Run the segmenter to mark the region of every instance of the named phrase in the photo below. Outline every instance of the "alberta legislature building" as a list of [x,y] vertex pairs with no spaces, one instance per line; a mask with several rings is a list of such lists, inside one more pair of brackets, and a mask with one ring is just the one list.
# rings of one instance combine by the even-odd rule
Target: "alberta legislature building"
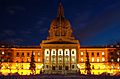
[[[65,18],[64,14],[64,10],[61,1],[58,6],[58,9],[57,16],[51,23],[49,31],[49,34],[45,41],[43,39],[39,46],[19,46],[9,47],[2,45],[0,48],[0,72],[5,75],[6,75],[9,73],[18,73],[21,75],[29,75],[31,74],[30,65],[32,53],[34,55],[35,65],[35,74],[40,74],[40,72],[44,73],[45,74],[75,74],[79,72],[81,74],[86,74],[86,59],[89,59],[90,66],[90,70],[91,74],[96,74],[96,75],[104,73],[116,74],[114,73],[120,72],[120,45],[115,44],[117,45],[103,46],[81,46],[79,42],[79,40],[75,39],[75,38],[72,33],[73,32],[69,20]],[[88,58],[86,55],[88,52]]]

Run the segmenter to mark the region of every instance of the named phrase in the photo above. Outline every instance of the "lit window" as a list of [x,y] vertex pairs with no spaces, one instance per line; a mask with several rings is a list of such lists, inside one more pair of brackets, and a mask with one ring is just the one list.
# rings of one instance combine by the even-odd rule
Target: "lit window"
[[40,69],[40,65],[38,65],[38,69]]
[[114,69],[114,65],[112,65],[112,69]]
[[33,52],[33,55],[35,55],[35,52]]
[[117,60],[119,63],[120,59],[120,58],[118,58]]
[[92,62],[94,62],[94,58],[92,58]]
[[49,59],[47,56],[46,58],[47,62]]
[[99,62],[99,58],[97,58],[97,62]]
[[1,53],[4,54],[4,51]]
[[27,58],[27,62],[30,62],[30,60],[31,59]]
[[81,58],[82,63],[83,62],[83,58]]
[[116,47],[120,47],[118,44]]
[[111,59],[112,62],[115,62],[113,61],[115,60]]
[[52,62],[55,62],[55,56],[52,57]]
[[102,55],[105,55],[104,51],[103,53],[102,51]]
[[38,52],[38,56],[40,56],[40,52]]
[[107,66],[103,65],[103,69],[105,69],[105,67]]
[[98,69],[100,69],[100,65],[98,65]]
[[81,56],[82,55],[85,53],[81,52]]
[[119,65],[118,68],[119,69],[120,69]]
[[2,59],[2,62],[4,62],[4,59]]
[[72,58],[72,62],[76,61],[74,60],[76,59]]
[[118,52],[117,52],[118,56],[120,53]]
[[28,66],[27,64],[26,69],[29,69],[29,65]]
[[102,62],[106,61],[105,60],[105,58],[102,58]]
[[62,58],[59,58],[59,61],[62,61]]
[[40,62],[40,58],[38,58],[38,62]]

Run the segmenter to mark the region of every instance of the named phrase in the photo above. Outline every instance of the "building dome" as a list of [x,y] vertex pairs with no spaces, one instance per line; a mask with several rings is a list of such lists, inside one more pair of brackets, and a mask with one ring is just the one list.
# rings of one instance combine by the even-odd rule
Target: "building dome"
[[58,14],[56,18],[51,22],[49,33],[48,39],[62,38],[67,38],[65,39],[73,38],[72,32],[71,25],[69,21],[70,20],[67,20],[64,16],[64,12],[62,4],[60,3],[58,7]]
[[57,28],[59,28],[61,26],[63,28],[69,28],[71,26],[69,20],[68,20],[64,17],[58,17],[54,19],[51,23],[50,27]]

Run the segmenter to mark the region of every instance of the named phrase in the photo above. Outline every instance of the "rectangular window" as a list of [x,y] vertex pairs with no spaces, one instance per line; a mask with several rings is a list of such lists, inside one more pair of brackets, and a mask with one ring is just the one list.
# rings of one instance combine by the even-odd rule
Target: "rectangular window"
[[59,51],[59,54],[61,54],[61,51]]
[[106,56],[105,55],[104,51],[103,53],[102,51],[102,57]]
[[92,58],[92,62],[94,62],[94,58]]
[[81,60],[82,63],[84,61],[82,57]]
[[38,56],[40,57],[40,52],[38,52]]
[[46,57],[47,62],[49,59],[49,57]]
[[40,58],[38,58],[38,62],[40,62]]
[[74,69],[74,65],[72,65],[72,69]]
[[33,55],[35,55],[35,52],[33,52]]
[[53,51],[53,54],[55,54],[55,51]]
[[99,52],[97,52],[97,58],[99,56]]
[[46,65],[46,68],[48,68],[48,65]]
[[68,54],[67,50],[66,53],[67,54]]
[[24,57],[24,53],[23,51],[21,56]]
[[73,62],[75,62],[75,58],[73,56],[72,61]]
[[47,53],[48,54],[49,54],[48,50]]
[[99,58],[97,58],[97,62],[99,62]]
[[29,55],[31,54],[27,53],[27,57],[31,56]]
[[81,56],[83,56],[83,52],[81,52]]
[[62,66],[59,66],[59,70],[62,70]]
[[74,51],[72,51],[72,54],[74,54]]
[[59,58],[59,62],[63,61],[62,60],[62,58]]
[[102,62],[105,62],[105,58],[102,58]]
[[94,52],[92,52],[92,57],[94,57]]
[[2,51],[2,54],[4,54],[4,51]]
[[117,52],[117,55],[120,55],[120,52]]
[[55,57],[53,55],[52,59],[52,62],[55,62]]
[[17,52],[16,57],[19,57],[19,52]]
[[69,70],[69,67],[67,66],[65,66],[65,70]]
[[55,66],[52,66],[52,70],[55,70]]

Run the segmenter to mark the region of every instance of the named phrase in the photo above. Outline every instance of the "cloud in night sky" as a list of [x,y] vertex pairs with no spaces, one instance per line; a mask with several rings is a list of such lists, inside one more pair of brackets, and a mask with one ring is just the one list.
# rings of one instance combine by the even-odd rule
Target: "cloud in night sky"
[[15,34],[16,33],[12,30],[9,29],[7,30],[8,29],[4,30],[1,34],[5,36],[14,36]]
[[13,6],[11,7],[12,6],[8,7],[7,6],[6,10],[9,14],[13,15],[17,12],[21,12],[20,11],[24,12],[25,10],[25,8],[20,6]]

